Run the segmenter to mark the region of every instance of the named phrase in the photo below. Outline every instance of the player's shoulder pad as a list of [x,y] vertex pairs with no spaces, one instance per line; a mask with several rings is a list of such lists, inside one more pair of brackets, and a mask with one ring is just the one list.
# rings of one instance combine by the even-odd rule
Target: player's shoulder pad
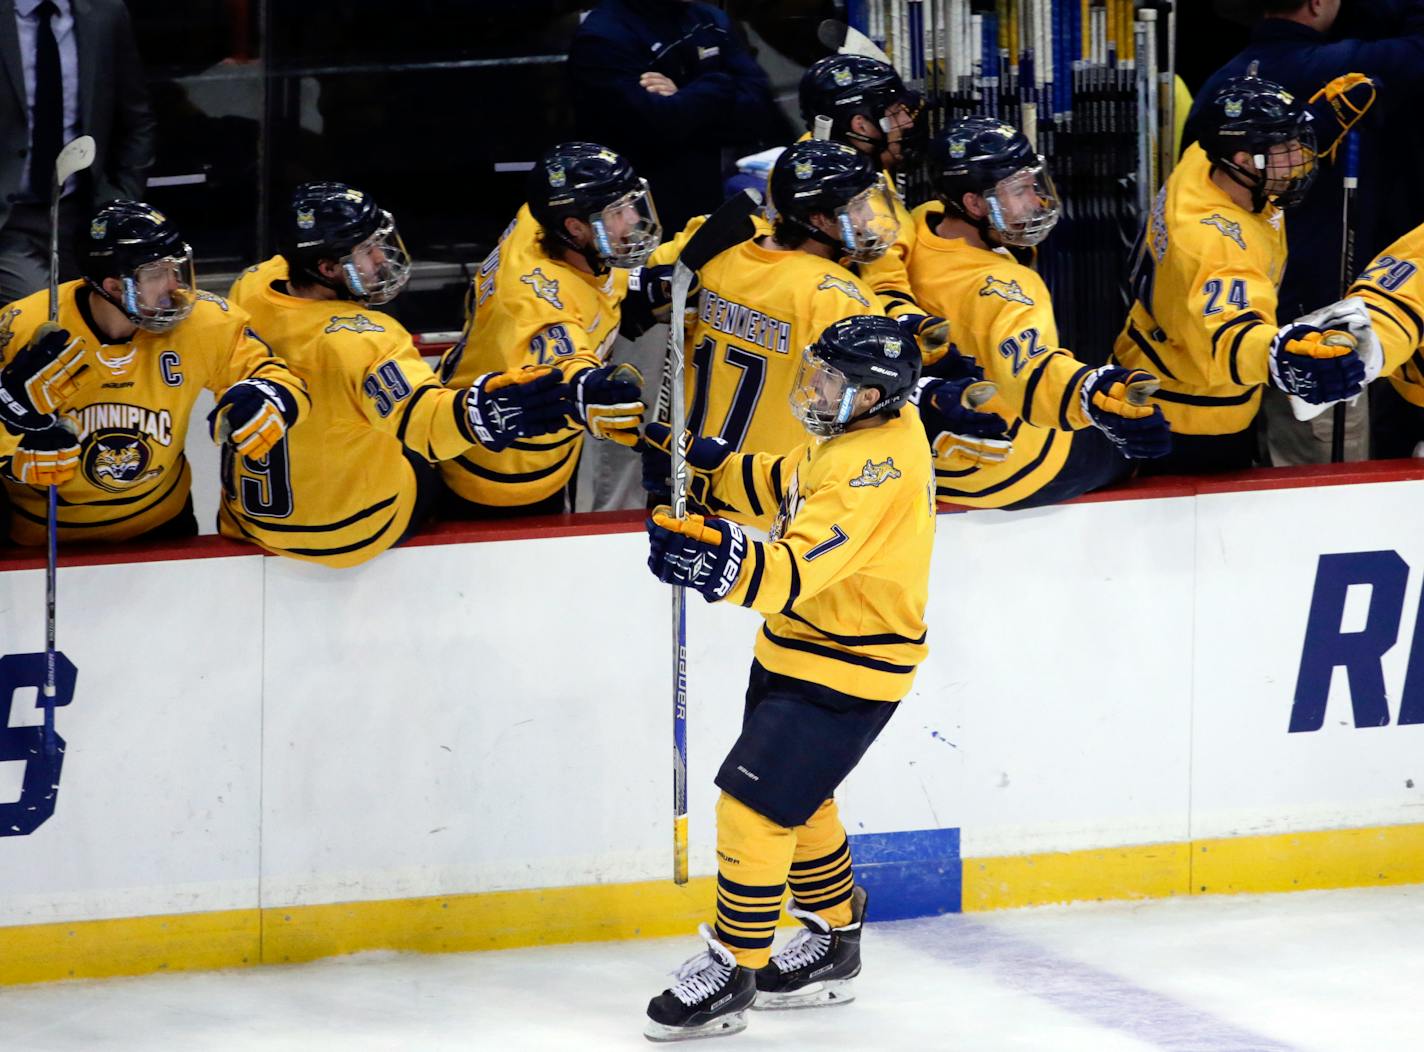
[[1047,300],[1047,290],[1040,276],[1030,269],[1011,259],[1005,259],[1002,264],[997,264],[984,275],[984,279],[976,292],[980,298],[1001,299],[1006,302],[1031,307]]
[[171,331],[180,339],[191,340],[199,333],[227,332],[248,327],[250,323],[250,315],[245,309],[229,299],[200,289],[194,295],[194,304],[192,313]]
[[8,359],[27,344],[34,332],[48,317],[48,291],[40,291],[15,301],[0,309],[0,359]]
[[1244,252],[1247,246],[1241,223],[1225,217],[1219,211],[1215,211],[1206,217],[1199,220],[1200,224],[1214,230],[1223,238]]
[[352,303],[346,310],[334,309],[328,316],[321,330],[325,341],[341,348],[342,353],[352,354],[361,353],[372,356],[383,356],[413,342],[410,334],[398,321],[384,312]]

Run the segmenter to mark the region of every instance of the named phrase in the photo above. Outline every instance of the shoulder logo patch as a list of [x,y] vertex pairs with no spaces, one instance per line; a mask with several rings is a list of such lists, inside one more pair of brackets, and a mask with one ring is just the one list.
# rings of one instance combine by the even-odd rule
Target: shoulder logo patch
[[332,316],[330,324],[325,328],[324,333],[334,333],[340,331],[349,331],[357,333],[378,332],[386,331],[384,327],[372,321],[364,315],[359,313],[352,316]]
[[860,474],[849,481],[850,486],[854,488],[873,487],[878,487],[886,481],[901,478],[901,472],[893,465],[893,457],[888,457],[884,462],[878,462],[868,459],[862,469]]
[[979,290],[978,295],[982,297],[999,296],[1009,301],[1030,306],[1034,305],[1034,301],[1023,291],[1018,281],[1014,280],[1006,282],[991,276],[987,276],[985,286]]
[[826,274],[818,286],[818,290],[837,290],[854,299],[867,307],[871,305],[852,281]]
[[550,303],[554,308],[562,309],[563,305],[559,297],[559,284],[557,280],[549,278],[543,273],[542,268],[536,267],[531,273],[521,276],[520,281],[532,288],[536,297]]
[[0,315],[0,354],[1,356],[14,339],[13,324],[21,312],[15,308],[11,308]]
[[227,312],[230,310],[227,300],[220,296],[204,290],[200,290],[195,293],[195,299],[215,303],[222,311]]
[[1217,213],[1213,213],[1210,217],[1201,220],[1201,224],[1210,226],[1216,229],[1225,237],[1234,242],[1242,249],[1247,249],[1243,238],[1240,224],[1226,219]]

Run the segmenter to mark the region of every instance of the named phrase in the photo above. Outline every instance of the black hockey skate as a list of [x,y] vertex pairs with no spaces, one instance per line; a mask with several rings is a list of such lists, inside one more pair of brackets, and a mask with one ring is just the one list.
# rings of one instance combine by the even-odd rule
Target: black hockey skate
[[817,914],[801,910],[793,901],[787,909],[806,926],[782,950],[771,957],[770,963],[755,973],[757,993],[754,1008],[759,1009],[806,1008],[845,1004],[854,999],[852,981],[861,971],[860,940],[867,898],[865,889],[857,884],[852,893],[852,921],[843,927],[833,929]]
[[707,950],[688,961],[677,971],[675,984],[648,1003],[649,1022],[644,1032],[649,1040],[660,1042],[729,1035],[741,1032],[747,1025],[745,1013],[757,995],[755,973],[738,965],[734,956],[716,937],[710,925],[702,924],[698,931],[707,944]]

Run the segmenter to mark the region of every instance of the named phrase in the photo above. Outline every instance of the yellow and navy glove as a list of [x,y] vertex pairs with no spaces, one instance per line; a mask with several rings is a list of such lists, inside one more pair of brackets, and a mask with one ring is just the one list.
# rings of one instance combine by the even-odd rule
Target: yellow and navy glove
[[[691,432],[684,431],[682,436],[683,450],[688,470],[688,500],[705,508],[710,507],[711,475],[735,450],[721,437],[693,437]],[[636,448],[642,459],[643,487],[656,502],[668,502],[671,498],[671,430],[667,424],[652,421],[645,426],[642,440]]]
[[641,399],[643,378],[636,368],[628,363],[585,369],[571,380],[573,419],[597,439],[609,439],[631,448],[637,445],[646,405]]
[[1012,448],[1004,419],[991,410],[983,408],[997,393],[996,384],[968,377],[955,380],[927,378],[921,380],[912,399],[918,405],[921,419],[932,448],[937,468],[957,470],[1004,462]]
[[950,323],[942,317],[927,315],[905,314],[896,319],[903,333],[915,340],[920,350],[923,367],[935,366],[951,349],[950,331]]
[[245,458],[261,460],[284,438],[287,431],[297,419],[298,409],[296,401],[283,386],[262,378],[248,378],[227,388],[208,417],[210,432],[215,442],[230,442],[236,451]]
[[1323,329],[1308,324],[1294,323],[1281,328],[1272,344],[1269,365],[1272,385],[1311,404],[1328,404],[1354,397],[1363,390],[1365,371],[1363,362],[1356,352],[1357,340],[1346,330]]
[[5,474],[14,481],[31,486],[59,486],[70,480],[77,473],[81,451],[72,423],[66,419],[60,418],[57,423],[43,430],[27,432],[22,436],[19,446],[5,466]]
[[1160,406],[1147,404],[1147,399],[1158,387],[1158,379],[1145,371],[1106,365],[1087,375],[1080,391],[1081,406],[1090,421],[1110,439],[1127,459],[1151,459],[1167,455],[1171,449],[1171,430]]
[[0,421],[14,433],[44,430],[54,425],[53,412],[79,389],[78,378],[88,370],[87,352],[80,342],[54,323],[46,322],[37,329],[27,346],[0,370]]
[[482,447],[498,452],[508,447],[516,439],[553,433],[565,429],[567,416],[572,412],[568,385],[564,383],[560,372],[552,366],[532,366],[482,375],[467,389],[462,408],[470,431]]
[[708,602],[723,599],[737,583],[748,547],[744,531],[736,524],[725,520],[693,514],[681,519],[673,518],[670,507],[662,506],[653,511],[646,523],[650,541],[649,569],[663,582],[691,588],[700,592]]

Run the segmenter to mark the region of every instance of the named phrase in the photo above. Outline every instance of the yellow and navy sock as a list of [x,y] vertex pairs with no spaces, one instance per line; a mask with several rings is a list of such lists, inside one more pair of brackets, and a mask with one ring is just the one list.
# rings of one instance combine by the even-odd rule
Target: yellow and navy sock
[[734,953],[740,965],[755,969],[768,964],[775,929],[781,913],[787,874],[796,844],[793,830],[780,826],[723,792],[717,804],[717,840],[718,866],[716,936]]
[[827,799],[805,824],[795,829],[796,844],[789,872],[789,884],[792,895],[800,909],[817,913],[833,928],[843,927],[852,920],[851,896],[854,886],[852,860],[848,842],[834,799]]

